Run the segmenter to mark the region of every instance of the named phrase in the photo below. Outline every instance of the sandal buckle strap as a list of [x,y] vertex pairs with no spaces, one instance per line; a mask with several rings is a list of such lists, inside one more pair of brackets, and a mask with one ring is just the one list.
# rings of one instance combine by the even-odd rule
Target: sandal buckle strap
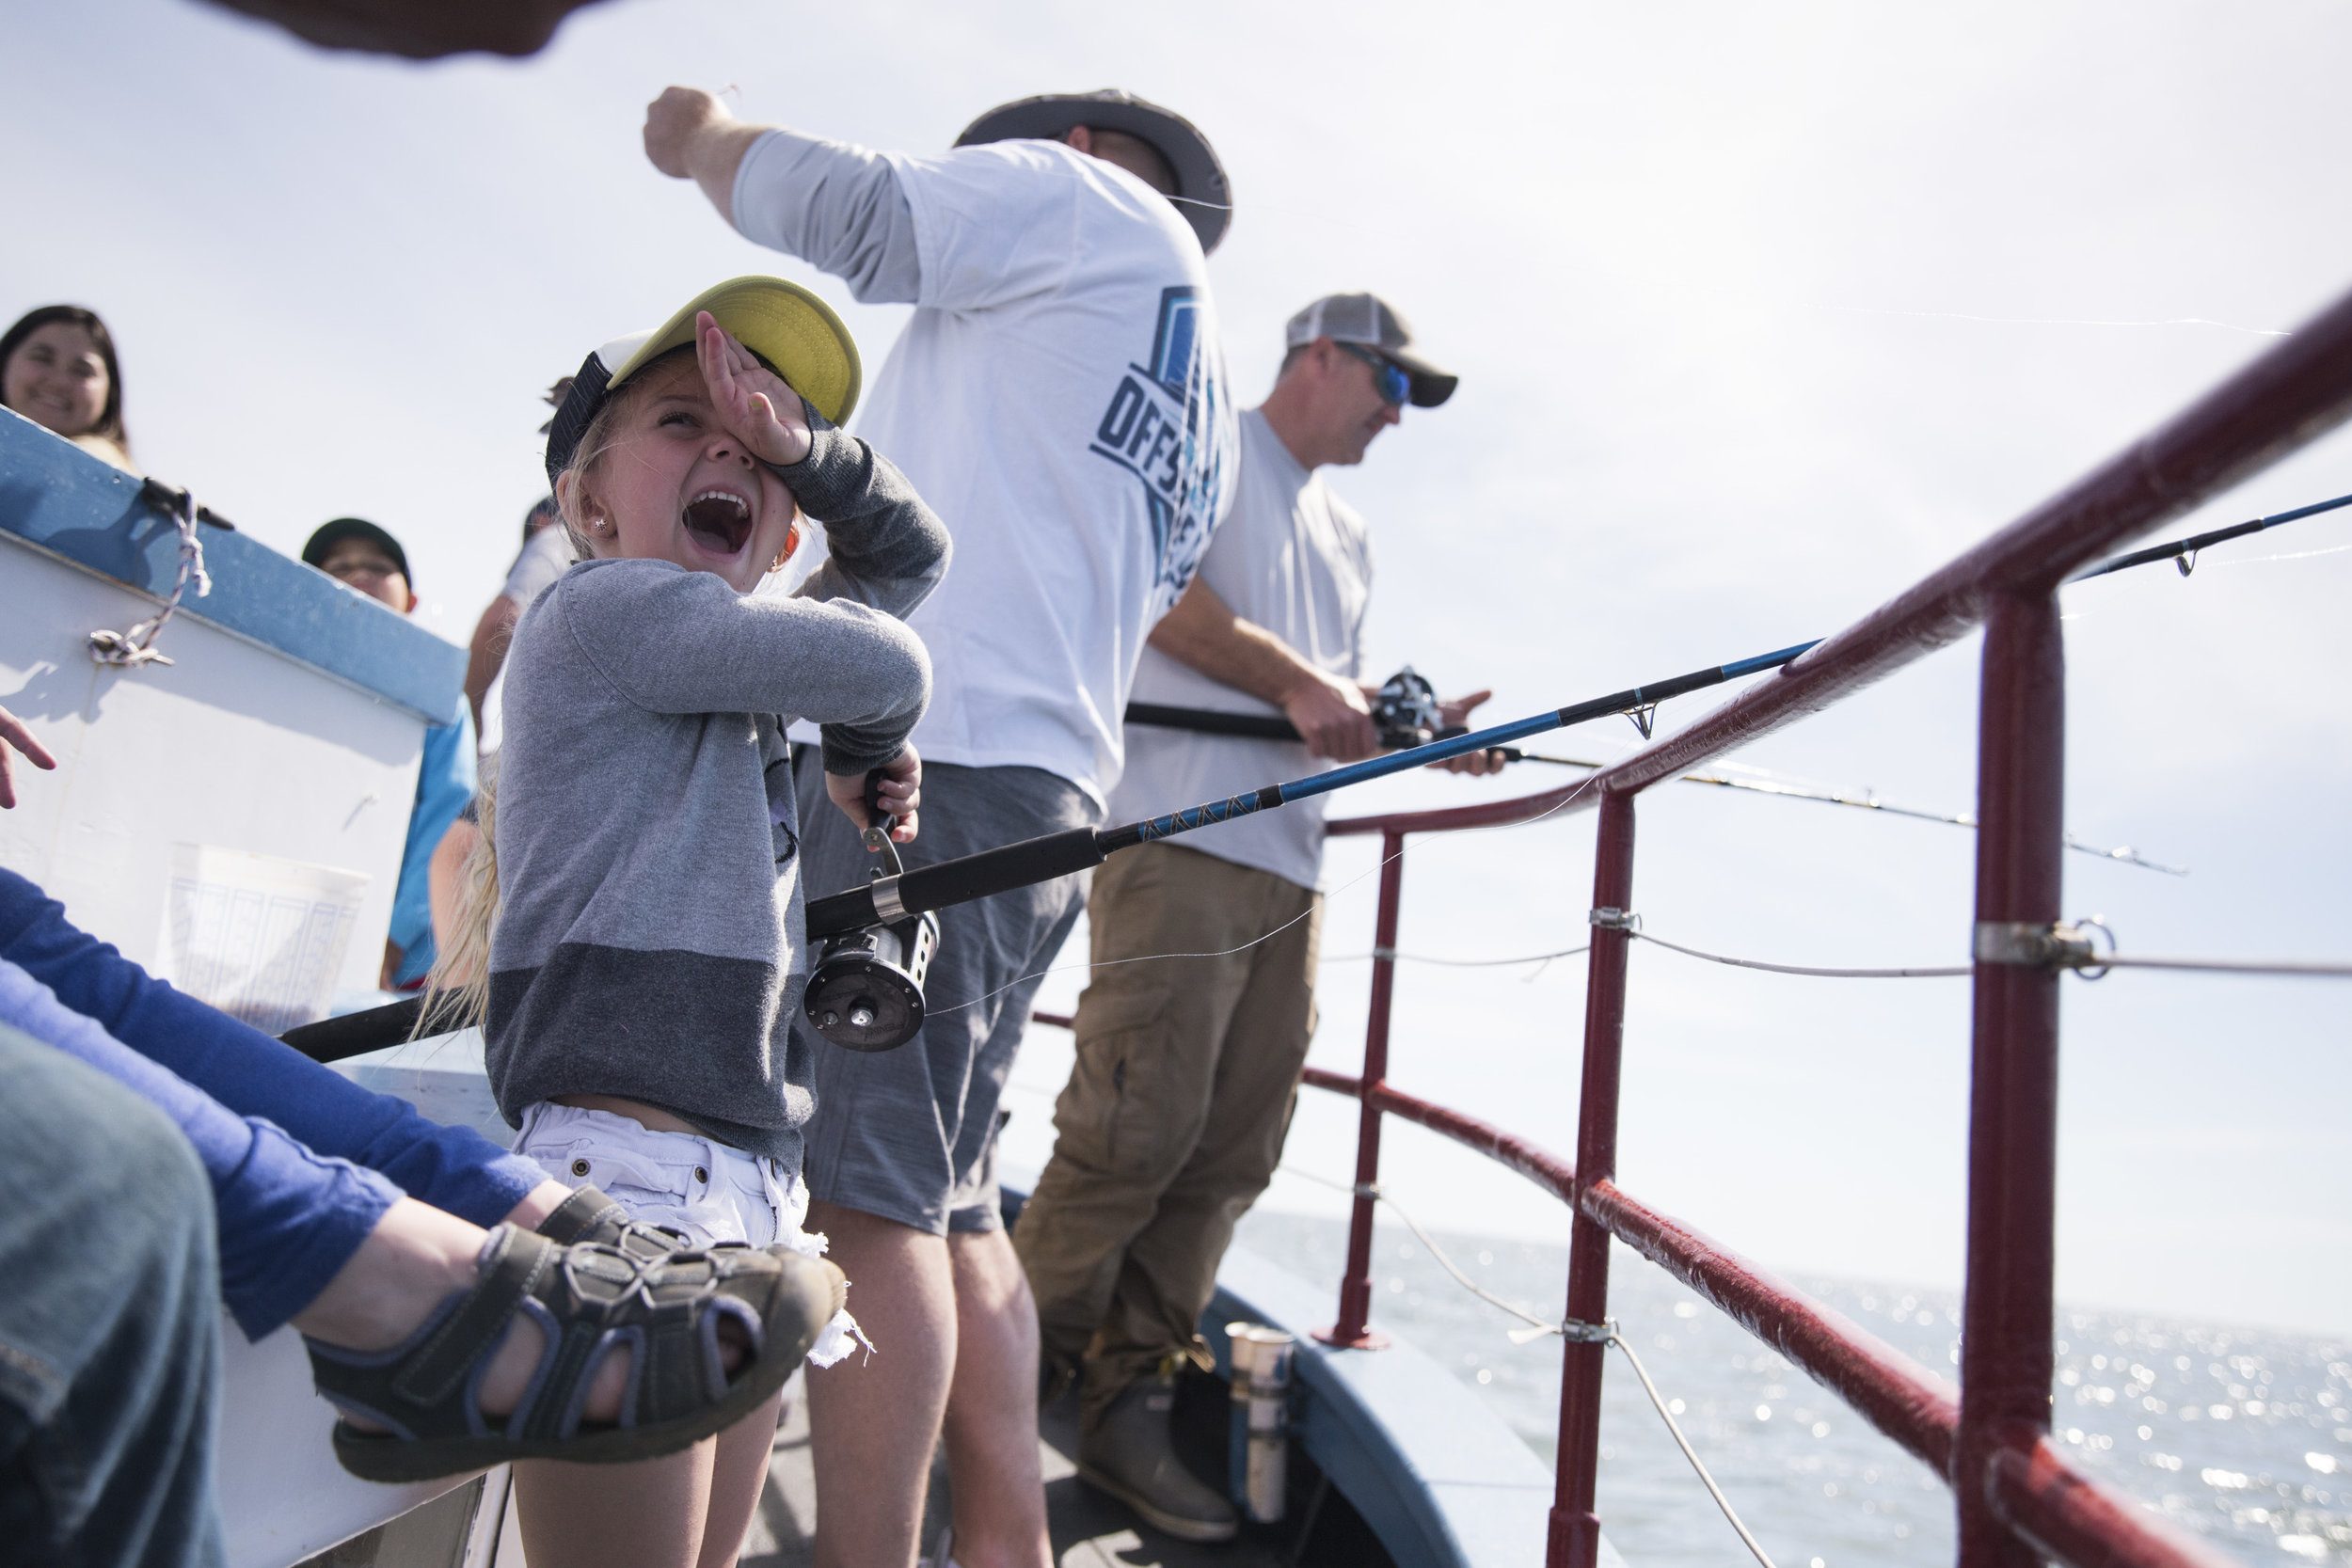
[[546,1238],[501,1224],[491,1238],[478,1285],[391,1378],[391,1390],[401,1398],[423,1405],[438,1404],[466,1379],[477,1359],[485,1358],[501,1343],[518,1301],[533,1293],[543,1274],[556,1259],[559,1248]]

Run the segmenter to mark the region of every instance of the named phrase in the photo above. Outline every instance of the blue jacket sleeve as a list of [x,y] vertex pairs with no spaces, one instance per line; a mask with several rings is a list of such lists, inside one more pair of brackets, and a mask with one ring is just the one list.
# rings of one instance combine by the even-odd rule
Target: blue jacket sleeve
[[442,838],[474,795],[476,786],[475,744],[469,713],[453,725],[430,727],[425,731],[418,786],[396,886],[389,936],[405,953],[399,982],[421,977],[435,958],[429,892],[429,863]]
[[535,1164],[502,1150],[471,1129],[441,1126],[421,1117],[405,1101],[363,1088],[279,1041],[154,979],[118,952],[67,922],[62,907],[20,875],[0,868],[0,954],[49,988],[65,1006],[98,1022],[107,1034],[195,1085],[242,1117],[264,1117],[315,1151],[379,1171],[410,1196],[482,1227],[495,1224],[546,1177]]
[[222,1297],[249,1338],[260,1340],[310,1305],[357,1251],[400,1194],[387,1179],[345,1161],[322,1158],[262,1117],[240,1117],[170,1071],[114,1039],[92,1020],[72,1011],[20,967],[0,958],[0,1020],[116,1080],[167,1113],[195,1148],[214,1189]]

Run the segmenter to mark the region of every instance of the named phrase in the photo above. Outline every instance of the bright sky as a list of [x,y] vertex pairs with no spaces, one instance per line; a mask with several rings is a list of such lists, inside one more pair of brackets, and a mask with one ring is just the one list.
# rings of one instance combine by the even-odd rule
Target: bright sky
[[[1465,379],[1447,408],[1411,415],[1336,485],[1372,519],[1382,562],[1372,664],[1414,663],[1448,689],[1492,684],[1500,719],[1828,633],[2027,508],[2274,341],[2345,284],[2352,222],[2340,192],[2352,15],[2321,4],[1489,6],[1194,4],[1186,7],[618,0],[577,16],[538,59],[419,66],[327,56],[188,0],[98,0],[12,14],[0,92],[13,192],[0,316],[61,298],[98,308],[121,342],[137,456],[281,549],[335,514],[372,516],[406,540],[434,629],[460,641],[501,577],[538,480],[539,390],[602,340],[656,322],[703,285],[754,269],[810,281],[839,303],[877,365],[904,312],[850,307],[838,284],[731,235],[691,187],[656,175],[638,150],[641,105],[669,81],[738,87],[739,112],[887,149],[940,149],[979,109],[1030,92],[1118,84],[1182,109],[1215,138],[1232,174],[1238,214],[1212,267],[1232,366],[1253,397],[1271,378],[1282,319],[1322,292],[1378,289]],[[2352,531],[2335,515],[2213,552],[2189,581],[2159,567],[2070,591],[2070,827],[2194,870],[2184,879],[2070,857],[2067,902],[2145,953],[2351,956],[2352,722],[2345,695],[2352,560]],[[2060,1290],[2073,1300],[2337,1330],[2352,1327],[2352,995],[2341,983],[2122,974],[2066,987]],[[1814,980],[1737,973],[1645,948],[1634,955],[1620,1176],[1626,1187],[1770,1264],[1938,1284],[1961,1273],[1967,985]],[[1960,830],[1677,784],[1644,804],[1636,902],[1652,932],[1712,950],[1810,965],[1952,964],[1965,956],[1972,837]],[[1392,1081],[1571,1149],[1583,971],[1574,959],[1543,972],[1406,970]],[[1590,900],[1590,816],[1416,847],[1406,880],[1407,951],[1491,958],[1571,946]],[[1972,805],[1975,644],[1943,654],[1738,760],[1940,810]],[[1564,1235],[1565,1215],[1522,1182],[1410,1128],[1391,1128],[1386,1179],[1425,1224]],[[2181,532],[2352,490],[2352,444],[2339,435],[2215,504]],[[1067,1042],[1040,1030],[1016,1076],[1010,1161],[1041,1160]],[[1371,860],[1356,840],[1332,854],[1327,954],[1369,947]],[[1318,1063],[1359,1060],[1366,964],[1327,970]],[[1290,1158],[1332,1177],[1348,1168],[1351,1108],[1310,1093]],[[1502,784],[1421,780],[1358,792],[1342,810],[1549,784],[1528,768]],[[1633,739],[1615,721],[1557,739],[1570,755]],[[1269,1201],[1330,1209],[1323,1190],[1283,1179]]]

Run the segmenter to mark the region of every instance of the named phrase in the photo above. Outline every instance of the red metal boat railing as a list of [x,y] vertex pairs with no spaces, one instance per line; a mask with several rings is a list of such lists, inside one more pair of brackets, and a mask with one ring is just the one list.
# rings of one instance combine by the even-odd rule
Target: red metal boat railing
[[[2321,435],[2352,413],[2352,296],[2347,296],[2177,418],[2057,497],[1705,718],[1586,780],[1533,797],[1464,808],[1333,821],[1331,833],[1378,833],[1383,846],[1369,1024],[1360,1078],[1308,1069],[1308,1085],[1354,1096],[1361,1104],[1356,1197],[1333,1344],[1372,1347],[1370,1255],[1381,1120],[1393,1115],[1430,1128],[1516,1169],[1573,1206],[1567,1318],[1596,1323],[1607,1316],[1609,1239],[1621,1239],[1690,1285],[1943,1475],[1954,1489],[1962,1568],[2023,1568],[2049,1558],[2081,1568],[2201,1568],[2226,1560],[2077,1473],[2050,1444],[2058,970],[2018,956],[2059,919],[2064,702],[2063,648],[2055,594],[2066,577]],[[1635,801],[1641,790],[1820,710],[1979,626],[1983,626],[1966,1262],[1960,1389],[1692,1228],[1645,1207],[1614,1185],[1629,931],[1597,921],[1590,953],[1576,1164],[1483,1122],[1398,1091],[1385,1081],[1397,924],[1407,835],[1514,823],[1590,805],[1599,810],[1594,911],[1632,910]],[[1600,1524],[1594,1511],[1604,1345],[1565,1345],[1558,1466],[1546,1560],[1550,1568],[1595,1568]]]

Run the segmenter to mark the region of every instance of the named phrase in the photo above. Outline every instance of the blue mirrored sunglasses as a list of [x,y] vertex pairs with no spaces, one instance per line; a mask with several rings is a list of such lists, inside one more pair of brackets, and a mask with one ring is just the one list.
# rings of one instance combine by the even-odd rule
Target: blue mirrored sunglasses
[[1343,352],[1364,362],[1373,369],[1375,391],[1391,406],[1401,406],[1406,402],[1411,387],[1410,377],[1406,372],[1380,354],[1363,345],[1345,341],[1335,341],[1335,345]]

